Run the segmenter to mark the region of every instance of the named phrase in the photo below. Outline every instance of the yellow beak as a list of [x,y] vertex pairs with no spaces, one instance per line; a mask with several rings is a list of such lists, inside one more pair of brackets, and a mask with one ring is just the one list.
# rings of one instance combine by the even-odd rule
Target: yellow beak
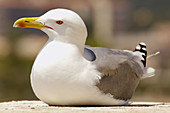
[[23,18],[19,19],[16,21],[15,22],[13,26],[13,27],[26,28],[33,28],[40,29],[44,27],[49,28],[51,27],[46,26],[41,23],[36,22],[36,20],[40,18],[41,17],[33,17],[31,18]]

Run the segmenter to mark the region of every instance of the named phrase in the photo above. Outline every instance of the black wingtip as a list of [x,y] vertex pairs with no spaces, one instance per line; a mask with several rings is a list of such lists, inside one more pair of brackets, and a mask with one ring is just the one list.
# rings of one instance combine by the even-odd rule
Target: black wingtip
[[142,58],[141,60],[142,64],[143,62],[144,67],[146,67],[146,63],[147,53],[146,44],[143,42],[140,43],[136,46],[135,51],[139,51],[142,55],[143,60]]

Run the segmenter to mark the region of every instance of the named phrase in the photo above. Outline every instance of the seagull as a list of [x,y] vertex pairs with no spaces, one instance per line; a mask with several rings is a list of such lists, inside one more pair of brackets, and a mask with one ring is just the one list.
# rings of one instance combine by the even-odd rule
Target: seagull
[[107,48],[86,46],[85,44],[87,35],[86,25],[78,14],[70,10],[66,9],[59,8],[57,9],[53,9],[47,12],[39,17],[21,18],[15,21],[13,27],[24,28],[31,28],[40,29],[48,35],[49,39],[40,51],[36,58],[32,67],[31,76],[30,74],[32,88],[36,96],[42,101],[50,105],[123,105],[128,104],[134,93],[140,81],[145,78],[154,76],[155,72],[155,69],[151,67],[146,67],[147,51],[146,44],[142,42],[137,45],[134,51],[126,50],[109,49]]

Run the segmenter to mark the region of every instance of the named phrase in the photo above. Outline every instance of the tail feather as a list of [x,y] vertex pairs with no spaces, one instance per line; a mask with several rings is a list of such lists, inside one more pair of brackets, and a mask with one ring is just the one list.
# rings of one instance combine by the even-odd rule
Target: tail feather
[[153,77],[155,74],[155,69],[151,67],[147,67],[149,68],[145,68],[144,71],[145,71],[142,77],[141,78],[141,79],[150,78],[148,77]]
[[140,43],[136,46],[135,51],[134,50],[135,55],[139,56],[144,67],[143,70],[143,76],[140,78],[143,79],[154,76],[155,74],[155,69],[151,67],[146,67],[146,59],[156,55],[160,53],[161,52],[157,52],[154,54],[147,56],[147,53],[146,44],[142,42]]
[[141,62],[143,63],[144,67],[146,67],[146,63],[147,53],[146,44],[142,42],[140,43],[136,46],[135,51],[141,52],[139,53],[143,55],[142,56]]

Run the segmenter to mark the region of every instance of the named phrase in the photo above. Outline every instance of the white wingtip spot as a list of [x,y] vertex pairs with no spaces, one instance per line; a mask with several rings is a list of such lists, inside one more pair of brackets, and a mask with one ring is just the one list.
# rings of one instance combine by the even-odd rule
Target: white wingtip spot
[[146,54],[144,53],[140,53],[144,56],[146,56]]
[[147,45],[143,42],[140,42],[141,45],[145,46]]
[[141,46],[137,45],[136,48],[138,50],[142,49],[141,48]]
[[142,50],[146,51],[146,48],[142,48]]
[[141,59],[142,61],[146,61],[145,60],[142,56]]

